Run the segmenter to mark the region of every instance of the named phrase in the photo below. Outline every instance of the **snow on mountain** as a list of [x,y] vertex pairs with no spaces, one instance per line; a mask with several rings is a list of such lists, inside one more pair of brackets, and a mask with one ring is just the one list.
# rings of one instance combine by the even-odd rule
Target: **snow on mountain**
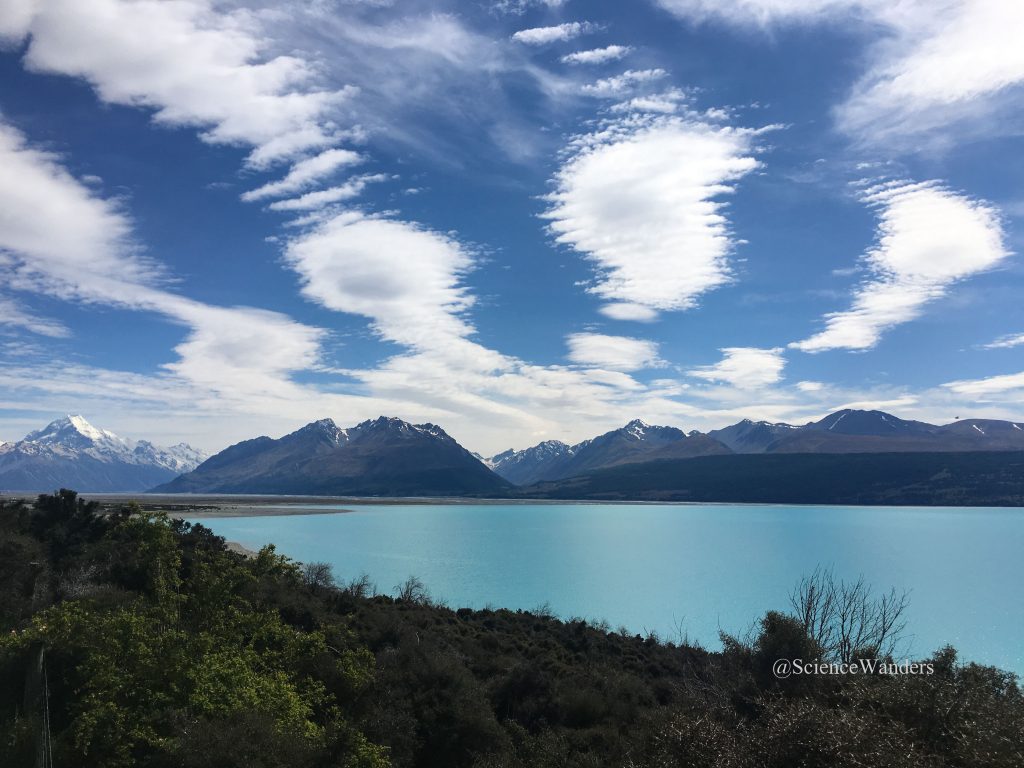
[[123,438],[107,430],[97,428],[80,415],[67,415],[28,435],[18,443],[7,443],[0,447],[0,487],[16,490],[52,490],[56,487],[72,487],[85,491],[126,491],[141,490],[193,469],[206,458],[206,454],[184,443],[169,447],[160,447],[146,440],[136,441]]
[[789,424],[745,419],[737,423],[717,430],[710,431],[708,435],[722,443],[735,452],[740,453],[758,453],[763,452],[776,441],[800,428]]
[[728,451],[720,444],[699,433],[688,435],[674,427],[650,425],[639,419],[634,419],[624,426],[572,446],[556,441],[547,441],[520,451],[510,450],[492,457],[489,464],[497,474],[518,485],[527,485],[541,481],[556,480],[606,467],[658,458],[678,457]]
[[485,460],[485,464],[502,477],[517,485],[529,484],[538,480],[556,476],[562,467],[574,456],[577,449],[586,443],[571,446],[556,440],[547,440],[527,449],[519,450],[510,449]]
[[416,496],[501,495],[509,486],[436,424],[411,424],[398,418],[380,417],[341,430],[329,418],[314,422],[280,438],[259,437],[229,447],[190,472],[153,489],[157,492],[180,493],[273,493],[331,495]]

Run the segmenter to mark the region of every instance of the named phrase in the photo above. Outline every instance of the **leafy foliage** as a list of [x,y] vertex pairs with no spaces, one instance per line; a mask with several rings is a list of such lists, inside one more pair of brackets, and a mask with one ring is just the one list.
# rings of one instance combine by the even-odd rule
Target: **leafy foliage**
[[366,576],[339,586],[327,564],[299,565],[268,547],[249,558],[231,551],[210,530],[129,506],[101,511],[67,491],[28,503],[0,503],[0,765],[33,766],[44,738],[58,766],[345,768],[591,768],[597,766],[767,768],[1017,768],[1024,763],[1024,702],[1014,674],[958,661],[954,649],[942,649],[930,659],[935,674],[774,677],[771,664],[780,658],[822,662],[884,656],[899,626],[900,596],[875,596],[861,584],[837,584],[823,571],[797,585],[792,614],[769,611],[748,638],[723,636],[723,650],[715,653],[578,620],[559,621],[547,611],[452,610],[433,601],[425,585],[414,577],[395,588],[395,596],[378,595]]
[[[276,588],[303,590],[299,567],[267,548],[252,560],[231,553],[207,529],[130,509],[103,518],[68,491],[52,497],[41,497],[32,514],[4,517],[6,527],[36,535],[48,559],[50,581],[63,569],[90,566],[96,582],[78,598],[58,600],[44,607],[5,603],[6,631],[0,642],[0,660],[7,680],[33,675],[31,661],[43,649],[54,763],[111,768],[139,765],[203,765],[216,753],[218,765],[337,765],[374,767],[386,765],[384,750],[371,744],[342,715],[371,679],[373,658],[357,645],[340,620],[300,628],[286,622],[266,593]],[[40,714],[11,695],[3,701],[4,748],[23,757],[36,737],[15,725]],[[257,747],[248,757],[227,739],[242,736]]]

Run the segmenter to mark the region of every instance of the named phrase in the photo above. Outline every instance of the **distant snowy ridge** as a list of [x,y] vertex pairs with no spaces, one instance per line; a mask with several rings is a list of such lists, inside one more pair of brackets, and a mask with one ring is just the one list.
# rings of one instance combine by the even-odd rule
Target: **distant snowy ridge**
[[52,422],[42,429],[31,432],[17,443],[0,443],[0,488],[15,490],[50,490],[62,486],[91,491],[128,491],[141,490],[194,469],[207,458],[207,454],[184,443],[162,448],[147,440],[137,441],[123,438],[110,431],[95,427],[80,415],[68,415]]

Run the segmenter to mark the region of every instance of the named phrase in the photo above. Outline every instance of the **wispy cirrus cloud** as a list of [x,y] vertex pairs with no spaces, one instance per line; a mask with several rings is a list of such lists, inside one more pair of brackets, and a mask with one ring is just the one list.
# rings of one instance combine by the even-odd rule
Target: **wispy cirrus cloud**
[[731,272],[727,258],[736,245],[721,198],[733,190],[735,182],[758,168],[754,143],[758,130],[727,127],[685,117],[635,114],[606,123],[591,133],[576,137],[554,180],[555,189],[547,198],[549,206],[544,215],[556,242],[569,246],[597,265],[597,278],[588,291],[608,301],[601,312],[616,319],[652,320],[658,312],[684,310],[695,306],[700,295],[728,282]]
[[269,205],[269,209],[277,211],[313,211],[322,209],[330,205],[358,197],[369,184],[384,181],[390,178],[387,174],[366,174],[353,177],[344,183],[339,185],[319,190],[308,192],[298,197],[274,202]]
[[1011,334],[1000,337],[989,343],[982,346],[986,349],[992,349],[1011,348],[1019,346],[1024,346],[1024,334]]
[[1017,32],[1024,26],[1024,5],[1003,0],[909,0],[897,3],[880,0],[745,0],[723,4],[714,0],[656,0],[660,5],[684,18],[698,21],[719,20],[738,26],[767,28],[777,24],[810,23],[866,23],[879,26],[884,34],[873,47],[869,67],[834,113],[838,127],[860,141],[873,144],[897,142],[909,150],[921,146],[921,135],[940,135],[948,142],[948,134],[960,127],[969,132],[998,133],[1007,130],[1006,122],[994,118],[1004,104],[1019,98],[1019,89],[1024,83],[1024,56]]
[[890,182],[868,188],[861,196],[864,202],[879,212],[877,242],[861,259],[870,277],[854,289],[851,309],[826,315],[824,331],[789,346],[802,351],[814,353],[835,349],[864,350],[876,346],[886,330],[919,317],[927,304],[945,295],[957,282],[992,268],[1008,256],[998,212],[991,205],[951,190],[936,181],[922,183]]
[[248,202],[283,196],[304,190],[335,174],[338,170],[363,163],[366,159],[363,155],[351,150],[339,148],[333,148],[296,162],[285,177],[242,194],[241,199]]
[[1019,395],[1024,388],[1024,372],[1014,374],[998,375],[976,379],[952,381],[941,386],[957,394],[975,397],[986,397],[1005,394],[1014,394]]
[[66,338],[71,336],[71,331],[67,326],[53,319],[38,316],[21,303],[9,298],[0,296],[0,328],[9,329],[22,329],[38,335],[53,338]]
[[642,70],[628,70],[618,75],[600,79],[594,83],[584,85],[580,91],[587,95],[602,98],[618,97],[638,86],[664,78],[668,74],[664,69],[654,68]]

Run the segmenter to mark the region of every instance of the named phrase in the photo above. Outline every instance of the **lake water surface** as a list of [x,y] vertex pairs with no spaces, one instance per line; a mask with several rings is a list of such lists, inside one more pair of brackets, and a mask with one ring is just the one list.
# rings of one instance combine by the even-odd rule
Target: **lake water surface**
[[348,506],[349,514],[209,519],[198,520],[220,535],[255,549],[270,542],[282,553],[298,560],[331,562],[340,580],[367,573],[384,593],[413,574],[421,579],[433,594],[453,607],[499,607],[533,609],[545,603],[558,615],[602,619],[635,633],[654,632],[675,641],[680,630],[710,648],[718,648],[718,630],[743,634],[768,608],[787,609],[789,593],[800,577],[820,566],[834,569],[836,575],[850,580],[862,574],[878,589],[910,590],[908,654],[919,658],[948,643],[956,646],[963,658],[1024,673],[1024,510],[992,508],[907,508],[752,505],[442,505]]

